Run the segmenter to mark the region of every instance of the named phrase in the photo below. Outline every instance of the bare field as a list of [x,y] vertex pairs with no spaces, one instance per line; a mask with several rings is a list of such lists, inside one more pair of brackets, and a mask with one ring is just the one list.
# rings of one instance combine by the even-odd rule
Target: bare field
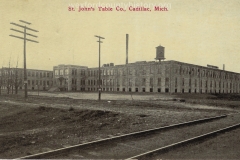
[[37,92],[29,92],[30,95],[27,101],[25,102],[22,94],[18,95],[0,95],[0,102],[0,158],[14,158],[37,153],[81,143],[123,134],[183,122],[207,117],[236,112],[235,108],[221,105],[220,107],[216,106],[209,106],[204,103],[204,107],[199,104],[195,104],[187,101],[192,99],[185,98],[186,102],[181,102],[177,100],[182,98],[177,95],[153,94],[142,95],[144,94],[135,94],[131,96],[130,94],[115,94],[103,93],[101,102],[96,101],[97,93],[56,93],[40,92],[40,96],[36,96]]

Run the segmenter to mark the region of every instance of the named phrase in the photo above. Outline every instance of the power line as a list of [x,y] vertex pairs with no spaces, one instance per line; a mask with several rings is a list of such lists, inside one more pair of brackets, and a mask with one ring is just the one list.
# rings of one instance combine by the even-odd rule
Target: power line
[[106,39],[103,37],[94,35],[96,36],[94,37],[96,37],[100,40],[96,41],[99,42],[99,84],[98,82],[99,89],[98,87],[99,93],[98,99],[100,102],[101,98],[101,86],[100,81],[101,83],[101,78],[100,65],[100,44],[104,42],[101,41],[101,39]]
[[[27,29],[28,30],[35,32],[40,32],[36,30],[28,27],[26,26],[11,22],[10,24],[15,25],[15,26],[23,28],[24,30],[22,31],[10,28],[12,29],[9,30],[12,30],[16,32],[23,33],[23,37],[21,37],[13,35],[8,35],[15,38],[22,39],[24,42],[24,48],[23,46],[24,50],[23,52],[24,54],[24,79],[25,95],[25,100],[26,100],[28,95],[27,92],[27,78],[26,63],[26,41],[34,42],[35,43],[40,43],[37,41],[26,38],[27,35],[30,36],[37,38],[37,36],[32,34],[27,33]],[[20,22],[30,25],[31,23],[21,20],[19,20]]]

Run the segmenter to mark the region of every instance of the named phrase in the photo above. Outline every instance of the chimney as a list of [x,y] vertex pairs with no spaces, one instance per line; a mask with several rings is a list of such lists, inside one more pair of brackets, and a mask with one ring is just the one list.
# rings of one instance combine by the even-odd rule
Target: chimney
[[128,64],[128,34],[126,34],[126,64]]
[[223,70],[225,70],[225,64],[223,64]]

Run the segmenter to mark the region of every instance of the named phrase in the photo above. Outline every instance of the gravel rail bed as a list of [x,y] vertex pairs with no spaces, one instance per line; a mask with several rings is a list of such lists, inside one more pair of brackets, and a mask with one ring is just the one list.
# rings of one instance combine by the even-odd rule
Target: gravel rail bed
[[134,137],[130,139],[108,143],[101,145],[95,145],[86,148],[82,148],[73,152],[71,152],[65,155],[54,156],[54,158],[65,158],[76,159],[74,158],[83,159],[123,159],[127,158],[158,148],[174,143],[210,132],[232,125],[239,121],[240,116],[238,113],[233,115],[229,115],[225,118],[213,121],[206,123],[188,126],[183,127],[155,133],[147,135]]

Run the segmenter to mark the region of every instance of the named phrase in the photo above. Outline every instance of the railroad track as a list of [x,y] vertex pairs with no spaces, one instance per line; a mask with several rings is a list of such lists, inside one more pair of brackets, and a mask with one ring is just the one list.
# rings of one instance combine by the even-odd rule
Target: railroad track
[[[180,146],[200,140],[240,127],[240,123],[235,125],[235,122],[240,118],[240,114],[233,114],[231,115],[225,115],[191,121],[153,129],[118,136],[90,142],[50,151],[41,153],[18,158],[16,159],[46,159],[50,158],[85,159],[145,159],[153,154],[165,152]],[[194,131],[199,130],[196,132]]]

